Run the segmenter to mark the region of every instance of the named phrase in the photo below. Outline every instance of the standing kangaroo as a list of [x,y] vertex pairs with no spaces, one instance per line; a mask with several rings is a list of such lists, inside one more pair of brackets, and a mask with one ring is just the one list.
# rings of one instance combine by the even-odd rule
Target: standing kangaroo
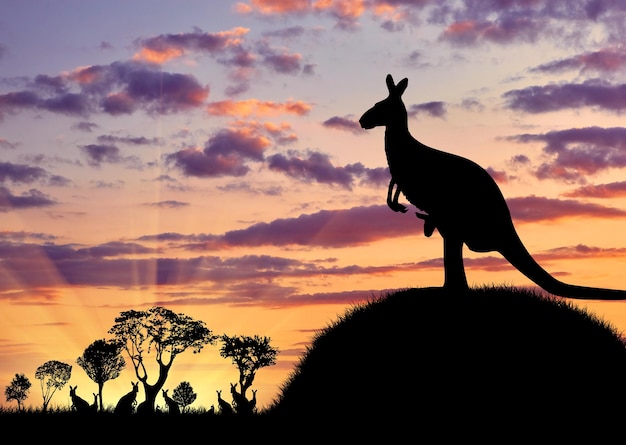
[[406,207],[398,203],[399,193],[403,193],[408,201],[427,214],[416,213],[417,217],[423,219],[425,235],[430,236],[436,227],[443,239],[444,255],[444,288],[459,290],[468,289],[462,255],[463,243],[474,252],[497,251],[518,270],[535,283],[552,294],[575,299],[616,300],[626,299],[626,291],[573,285],[559,281],[542,268],[531,256],[521,241],[514,227],[507,204],[498,186],[488,172],[471,160],[426,146],[414,138],[409,132],[407,112],[402,97],[409,81],[405,77],[396,85],[391,75],[387,75],[386,80],[389,95],[363,114],[359,121],[362,128],[369,129],[379,126],[385,126],[385,150],[391,176],[387,197],[387,204],[393,211],[406,212]]
[[216,390],[218,403],[220,409],[220,413],[224,415],[230,415],[234,413],[234,411],[232,405],[223,399],[222,400],[221,394],[221,390]]
[[72,403],[71,409],[79,413],[83,413],[91,411],[89,403],[76,394],[77,386],[72,387],[70,384],[70,395]]
[[172,415],[180,414],[180,409],[178,403],[170,397],[168,395],[168,390],[162,390],[162,394],[165,401],[167,405],[169,414],[174,414]]
[[131,382],[132,386],[132,390],[123,396],[119,399],[114,410],[114,413],[119,414],[132,414],[134,407],[136,403],[136,398],[138,391],[138,386],[139,382]]

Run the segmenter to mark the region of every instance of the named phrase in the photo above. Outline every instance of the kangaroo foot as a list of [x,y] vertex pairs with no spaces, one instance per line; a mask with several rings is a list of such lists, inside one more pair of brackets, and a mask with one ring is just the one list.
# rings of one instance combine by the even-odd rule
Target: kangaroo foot
[[436,227],[429,215],[417,212],[415,213],[417,217],[424,220],[424,233],[426,237],[430,237],[433,233]]

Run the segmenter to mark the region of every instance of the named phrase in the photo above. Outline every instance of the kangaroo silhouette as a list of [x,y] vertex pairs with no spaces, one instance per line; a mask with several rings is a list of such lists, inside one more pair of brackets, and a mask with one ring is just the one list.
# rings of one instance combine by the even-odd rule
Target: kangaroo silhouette
[[94,393],[92,393],[94,397],[94,401],[93,402],[90,406],[90,410],[93,412],[97,412],[98,410],[98,394]]
[[168,413],[173,415],[180,414],[180,409],[178,403],[170,397],[168,395],[168,390],[162,390],[162,394],[168,408]]
[[252,390],[253,395],[253,399],[249,400],[246,397],[243,393],[239,393],[236,388],[236,384],[231,383],[231,393],[233,400],[233,404],[235,408],[237,414],[250,414],[254,413],[256,405],[256,390]]
[[220,409],[220,413],[224,415],[227,415],[234,414],[233,406],[221,397],[221,390],[216,390],[217,394],[218,405]]
[[91,410],[90,405],[87,401],[76,394],[77,385],[72,387],[70,384],[70,395],[72,402],[71,410],[81,413],[90,412]]
[[121,397],[118,401],[114,410],[114,413],[119,414],[132,414],[134,407],[136,403],[136,398],[138,391],[138,386],[139,382],[131,382],[132,386],[132,390],[126,394]]
[[416,212],[417,217],[424,220],[424,231],[426,236],[430,236],[436,227],[443,239],[444,261],[444,289],[465,290],[468,286],[463,261],[463,245],[476,252],[497,251],[519,271],[547,292],[559,296],[577,299],[608,300],[626,300],[626,291],[621,290],[580,286],[565,283],[554,278],[534,260],[521,241],[514,227],[508,207],[501,191],[487,171],[471,160],[426,146],[414,138],[409,132],[407,111],[401,97],[408,85],[408,79],[404,78],[396,85],[391,75],[386,76],[388,96],[365,112],[359,121],[362,128],[369,129],[379,126],[385,126],[385,151],[391,176],[387,196],[387,205],[396,212],[406,212],[407,208],[397,201],[401,192],[407,200],[424,213]]

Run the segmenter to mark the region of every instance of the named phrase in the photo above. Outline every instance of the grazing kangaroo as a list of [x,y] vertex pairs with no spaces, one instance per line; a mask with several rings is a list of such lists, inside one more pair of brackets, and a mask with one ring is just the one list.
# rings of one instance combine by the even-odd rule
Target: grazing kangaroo
[[220,409],[220,413],[226,415],[234,414],[233,413],[233,409],[232,405],[223,399],[222,400],[221,394],[221,390],[216,390],[217,393],[218,403]]
[[514,227],[508,206],[497,184],[487,171],[471,160],[426,146],[411,136],[408,127],[408,116],[402,97],[409,81],[405,77],[396,85],[391,75],[386,76],[388,96],[363,114],[359,121],[363,129],[371,129],[378,126],[385,126],[385,151],[391,175],[387,196],[387,205],[396,212],[407,212],[406,207],[398,203],[399,193],[403,193],[409,202],[425,213],[416,213],[417,217],[423,219],[425,235],[430,236],[436,227],[443,239],[444,261],[444,288],[459,290],[468,289],[462,255],[463,243],[474,252],[497,251],[519,271],[545,290],[555,295],[574,299],[615,300],[626,299],[626,291],[573,285],[562,282],[553,277],[534,260],[521,241]]
[[167,395],[168,390],[162,390],[162,394],[165,401],[167,405],[169,414],[171,414],[175,415],[180,414],[180,409],[178,403],[171,398]]
[[83,413],[90,412],[90,406],[88,402],[80,397],[76,393],[77,386],[72,387],[70,384],[70,395],[72,403],[71,409],[79,413]]
[[132,386],[132,390],[123,396],[119,399],[114,410],[114,413],[119,414],[132,414],[134,407],[136,403],[136,398],[138,390],[138,386],[139,382],[131,382]]

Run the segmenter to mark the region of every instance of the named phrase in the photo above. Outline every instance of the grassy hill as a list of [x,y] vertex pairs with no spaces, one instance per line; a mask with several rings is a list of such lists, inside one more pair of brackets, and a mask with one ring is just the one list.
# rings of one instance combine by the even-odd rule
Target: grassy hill
[[95,432],[104,444],[121,440],[172,441],[198,436],[231,443],[270,442],[277,443],[376,443],[414,443],[423,438],[428,443],[455,443],[468,438],[496,438],[497,443],[517,443],[521,437],[540,443],[549,439],[602,442],[601,437],[622,433],[626,409],[626,348],[618,332],[609,324],[562,299],[545,297],[537,292],[504,287],[484,287],[456,295],[441,288],[407,289],[352,307],[318,334],[284,384],[273,404],[261,413],[247,417],[200,414],[119,417],[109,412],[85,417],[72,412],[0,414],[0,427],[22,431],[25,438],[47,440],[52,432],[78,434],[83,440]]
[[281,389],[278,397],[268,410],[268,414],[315,422],[351,418],[362,419],[360,425],[373,431],[377,420],[402,419],[403,426],[409,418],[412,432],[442,424],[479,426],[508,425],[515,426],[562,421],[588,423],[600,419],[623,418],[626,392],[626,349],[620,336],[612,326],[562,299],[544,296],[534,291],[503,287],[484,287],[461,294],[449,293],[441,288],[426,288],[401,291],[354,307],[319,333]]

